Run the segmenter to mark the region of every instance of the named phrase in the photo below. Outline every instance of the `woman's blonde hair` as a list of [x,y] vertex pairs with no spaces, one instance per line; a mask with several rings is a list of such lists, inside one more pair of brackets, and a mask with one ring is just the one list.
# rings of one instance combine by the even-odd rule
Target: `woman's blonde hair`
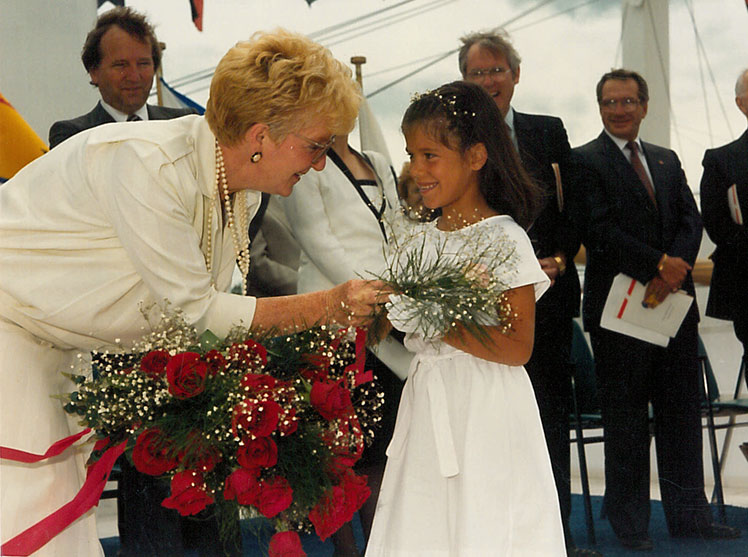
[[273,141],[281,141],[290,133],[322,120],[333,135],[345,135],[353,129],[360,102],[359,86],[351,77],[351,70],[335,59],[327,49],[302,35],[279,29],[273,32],[257,32],[247,41],[237,43],[220,61],[213,76],[205,116],[210,127],[219,142],[231,146],[242,140],[249,128],[256,123],[268,124]]

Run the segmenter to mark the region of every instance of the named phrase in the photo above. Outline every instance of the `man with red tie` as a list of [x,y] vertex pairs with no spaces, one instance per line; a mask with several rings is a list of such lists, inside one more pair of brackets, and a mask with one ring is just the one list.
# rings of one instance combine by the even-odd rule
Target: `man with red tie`
[[620,69],[604,74],[597,86],[597,98],[604,131],[594,140],[574,150],[582,168],[577,213],[587,251],[583,303],[584,325],[590,334],[595,360],[605,436],[605,508],[609,521],[622,545],[632,550],[651,550],[653,545],[649,537],[650,429],[648,410],[650,402],[654,410],[654,429],[662,504],[670,534],[677,537],[732,538],[740,536],[739,530],[713,523],[704,491],[699,383],[700,375],[697,359],[698,311],[695,299],[677,334],[665,348],[602,328],[599,321],[614,277],[622,272],[647,286],[642,303],[652,308],[681,288],[694,297],[695,291],[691,271],[701,243],[702,222],[677,155],[671,150],[641,141],[638,135],[640,124],[647,114],[648,88],[645,79],[636,72]]

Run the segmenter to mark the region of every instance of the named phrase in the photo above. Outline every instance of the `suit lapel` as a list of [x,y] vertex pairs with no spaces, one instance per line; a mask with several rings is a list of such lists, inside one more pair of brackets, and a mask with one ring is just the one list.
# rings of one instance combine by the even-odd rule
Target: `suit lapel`
[[146,104],[149,120],[168,119],[159,108],[158,106],[154,106],[152,105]]
[[[621,183],[625,184],[644,206],[648,207],[654,211],[656,209],[649,196],[645,187],[634,170],[631,164],[621,150],[605,132],[602,132],[599,138],[605,159],[610,162],[611,170],[619,176]],[[647,163],[650,168],[650,172],[652,172],[652,167],[647,158]],[[657,183],[655,182],[655,189],[657,192]],[[659,201],[659,196],[656,194]]]
[[514,111],[514,131],[520,156],[524,163],[528,163],[533,165],[537,164],[532,153],[542,152],[542,146],[538,146],[534,140],[536,135],[532,133],[530,123],[524,114]]
[[549,180],[546,175],[548,172],[552,172],[550,165],[551,161],[549,160],[550,152],[546,147],[544,143],[544,128],[533,125],[533,121],[524,114],[515,111],[514,128],[520,158],[525,169],[534,177],[541,180],[544,186],[551,187],[546,183]]
[[90,119],[94,126],[95,126],[107,123],[113,123],[116,121],[114,119],[101,104],[101,102],[98,102],[94,109],[89,113]]
[[732,170],[733,181],[738,181],[734,177],[739,176],[744,182],[748,173],[748,130],[741,135],[735,143],[733,149],[728,155],[728,163]]
[[655,191],[655,196],[657,200],[658,206],[661,211],[667,211],[665,206],[670,198],[668,191],[671,185],[665,176],[666,172],[664,160],[656,154],[656,149],[650,144],[642,142],[642,148],[652,179]]

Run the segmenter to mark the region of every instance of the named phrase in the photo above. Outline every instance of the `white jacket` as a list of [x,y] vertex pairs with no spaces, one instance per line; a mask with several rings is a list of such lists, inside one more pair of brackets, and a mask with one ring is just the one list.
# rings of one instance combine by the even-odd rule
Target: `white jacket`
[[[209,328],[221,337],[235,324],[251,324],[256,299],[227,294],[236,258],[230,232],[224,230],[218,203],[212,217],[212,278],[206,269],[209,212],[215,191],[215,139],[203,117],[188,116],[172,120],[109,124],[82,132],[25,167],[0,188],[0,315],[59,348],[97,349],[120,340],[125,343],[143,336],[143,321],[138,304],[167,300],[200,329]],[[251,218],[260,200],[259,192],[245,190]]]

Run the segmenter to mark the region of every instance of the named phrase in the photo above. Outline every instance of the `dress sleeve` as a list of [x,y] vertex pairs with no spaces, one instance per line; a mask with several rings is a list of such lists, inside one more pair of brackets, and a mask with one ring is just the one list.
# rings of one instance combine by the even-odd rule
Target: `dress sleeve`
[[513,253],[510,259],[510,264],[505,268],[501,268],[496,271],[496,277],[504,282],[511,289],[533,284],[536,302],[550,286],[550,279],[542,270],[535,255],[530,239],[523,229],[512,220],[508,218],[504,218],[499,226],[493,226],[491,233],[496,243],[508,242],[513,243]]
[[198,207],[202,207],[202,195],[197,185],[197,179],[186,157],[173,162],[158,152],[140,153],[134,141],[99,147],[110,151],[91,159],[92,183],[117,236],[140,278],[152,293],[154,300],[166,300],[185,312],[187,319],[201,329],[209,328],[219,336],[226,335],[233,325],[250,326],[254,313],[256,299],[217,291],[212,284],[200,246],[201,239],[193,224]]

